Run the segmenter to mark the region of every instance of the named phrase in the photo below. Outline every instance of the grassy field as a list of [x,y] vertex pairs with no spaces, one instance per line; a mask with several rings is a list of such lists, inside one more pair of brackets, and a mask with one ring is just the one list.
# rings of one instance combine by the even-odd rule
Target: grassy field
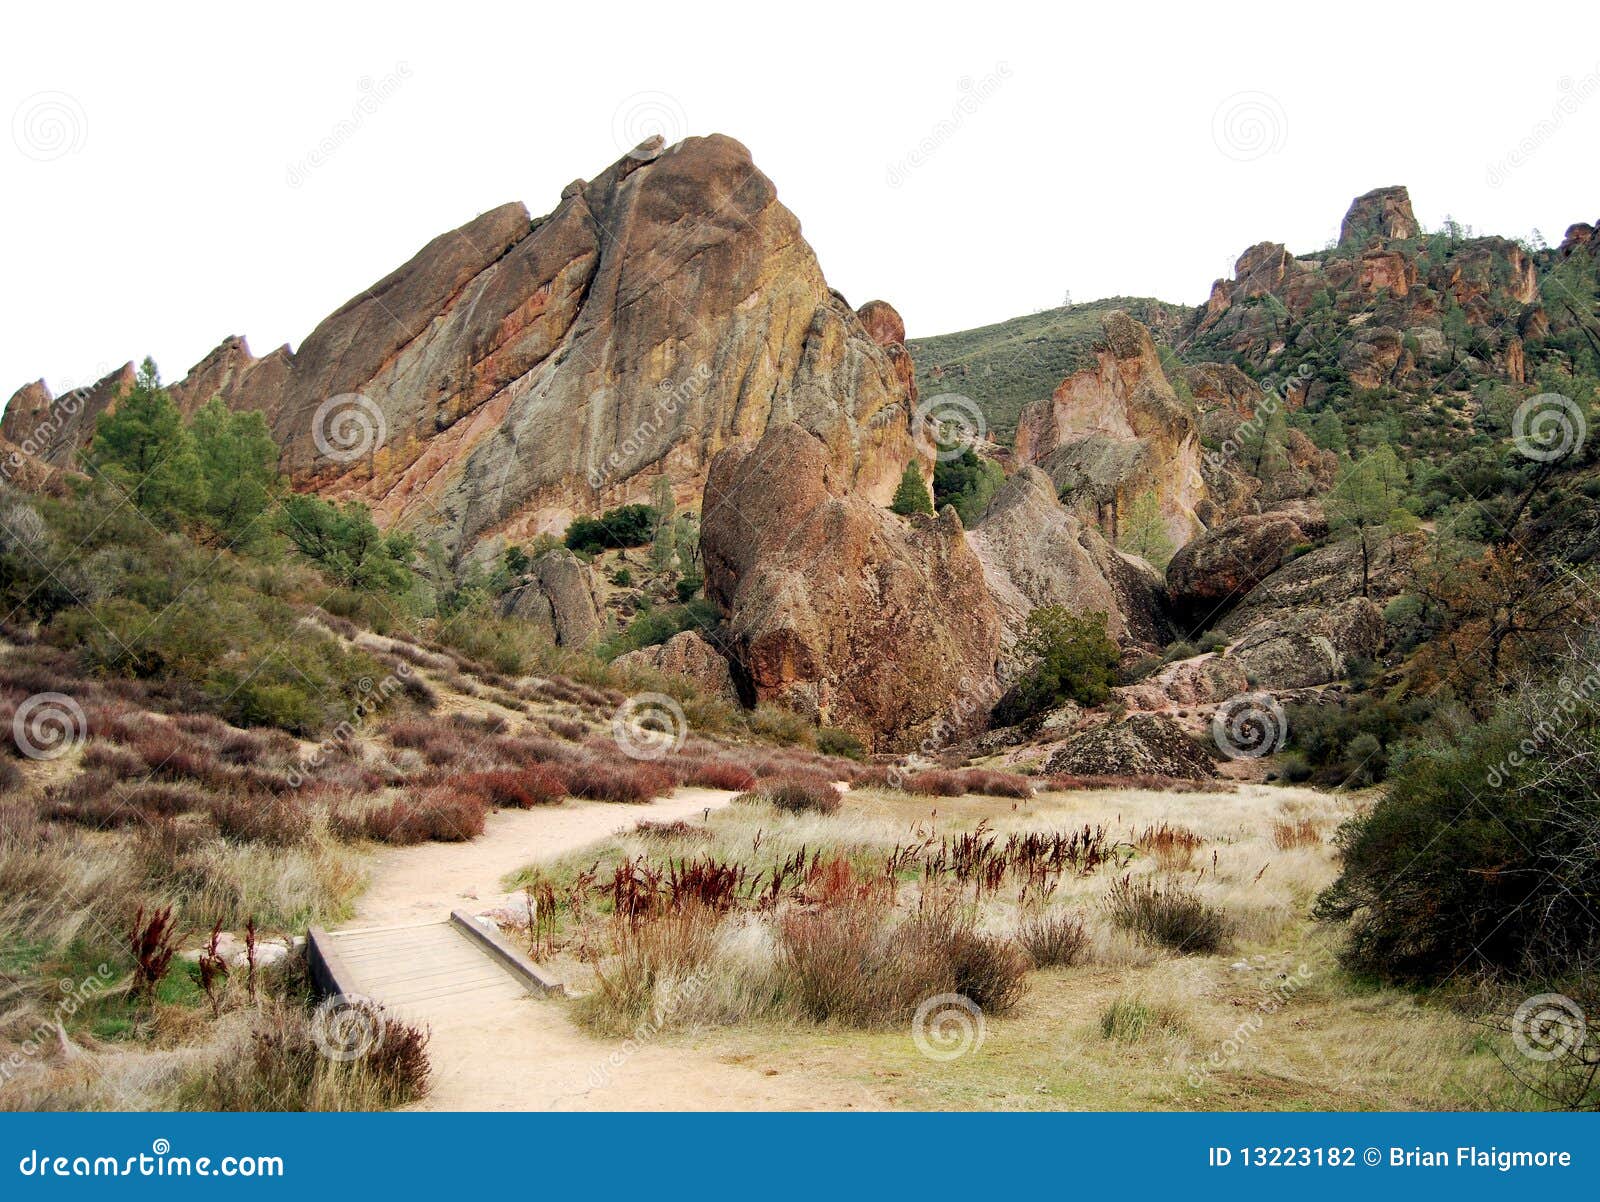
[[1018,415],[1027,404],[1050,396],[1063,379],[1092,361],[1092,345],[1101,335],[1101,319],[1111,309],[1124,309],[1150,326],[1159,342],[1162,330],[1189,314],[1189,308],[1144,298],[1113,298],[1016,317],[990,326],[908,341],[916,371],[916,383],[923,398],[947,392],[967,395],[981,407],[989,424],[989,437],[1008,445],[1015,432]]
[[[836,814],[786,814],[760,803],[738,803],[686,828],[625,834],[513,881],[569,898],[575,883],[592,882],[575,918],[569,899],[540,953],[585,994],[571,1002],[574,1020],[601,1035],[680,1043],[768,1073],[802,1072],[860,1088],[861,1106],[951,1109],[1460,1109],[1522,1105],[1499,1059],[1501,1038],[1479,1023],[1461,997],[1429,997],[1354,980],[1336,962],[1336,934],[1307,918],[1311,900],[1335,874],[1330,835],[1355,804],[1350,798],[1303,789],[1245,786],[1233,793],[1193,794],[1123,791],[1042,794],[1031,802],[913,798],[890,791],[853,791]],[[1082,921],[1083,945],[1071,964],[1041,968],[1024,963],[1020,1001],[982,1013],[981,1039],[971,1015],[947,1014],[948,1027],[922,1031],[939,1058],[920,1049],[909,1009],[840,1009],[822,1018],[794,961],[815,951],[795,942],[794,914],[826,914],[845,894],[803,885],[774,904],[734,902],[716,914],[686,921],[664,910],[631,923],[620,921],[604,886],[620,865],[740,864],[751,873],[749,892],[762,894],[772,866],[799,854],[851,864],[856,884],[872,880],[899,847],[956,839],[981,826],[1001,847],[1011,835],[1104,829],[1115,856],[1090,872],[1065,871],[1046,898],[1024,898],[1014,874],[991,892],[900,866],[890,925],[914,921],[929,896],[956,903],[978,934],[1012,948],[1024,916],[1046,914]],[[1108,890],[1120,879],[1156,884],[1219,915],[1226,936],[1216,950],[1177,949],[1131,931],[1108,908]]]

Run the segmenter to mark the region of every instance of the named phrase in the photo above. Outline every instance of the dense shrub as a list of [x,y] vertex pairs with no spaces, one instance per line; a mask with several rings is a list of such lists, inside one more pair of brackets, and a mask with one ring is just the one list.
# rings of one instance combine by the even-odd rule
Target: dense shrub
[[1163,946],[1182,953],[1203,953],[1218,950],[1229,937],[1229,925],[1224,915],[1175,882],[1163,883],[1149,877],[1123,877],[1113,883],[1107,891],[1103,905],[1112,922],[1146,944]]
[[210,810],[218,830],[225,838],[281,846],[290,846],[304,841],[308,834],[308,816],[303,806],[292,798],[246,793],[233,793],[213,799]]
[[649,762],[604,763],[593,758],[553,765],[572,796],[594,800],[629,803],[643,803],[670,792],[677,783],[671,770]]
[[611,549],[643,546],[651,541],[656,527],[656,512],[650,505],[632,504],[609,510],[596,518],[578,517],[569,525],[564,538],[565,545],[572,550],[594,553]]
[[817,749],[821,754],[859,760],[865,756],[866,750],[860,739],[848,731],[832,727],[820,727],[816,734]]
[[1021,679],[1003,694],[993,711],[992,722],[997,726],[1016,724],[1067,701],[1096,706],[1106,700],[1115,681],[1119,654],[1116,643],[1107,635],[1105,614],[1075,615],[1061,606],[1047,606],[1034,610],[1027,619],[1027,631],[1017,647],[1031,665]]
[[840,792],[827,780],[813,777],[787,776],[762,782],[754,792],[745,795],[745,799],[761,800],[780,810],[791,813],[813,812],[820,813],[834,813],[841,807]]
[[1088,936],[1083,919],[1063,910],[1044,910],[1032,908],[1024,912],[1019,922],[1015,937],[1018,944],[1027,954],[1036,967],[1068,967],[1078,962],[1088,948]]
[[482,833],[486,816],[483,798],[477,794],[456,792],[444,787],[437,787],[359,812],[336,810],[329,817],[335,832],[350,838],[365,838],[396,845],[410,845],[429,841],[464,842]]
[[464,791],[480,794],[491,806],[527,809],[560,801],[566,794],[566,785],[559,773],[547,766],[535,764],[519,768],[487,771],[463,775],[455,780],[455,786]]
[[[1411,751],[1381,800],[1338,830],[1335,841],[1342,855],[1342,875],[1317,901],[1318,917],[1350,922],[1344,959],[1356,969],[1400,980],[1432,980],[1474,970],[1548,979],[1591,966],[1600,952],[1600,926],[1593,904],[1600,891],[1600,859],[1594,853],[1594,832],[1600,828],[1600,707],[1591,691],[1551,687],[1529,689],[1507,703],[1491,722],[1464,724]],[[1592,670],[1580,661],[1571,668],[1575,680]]]

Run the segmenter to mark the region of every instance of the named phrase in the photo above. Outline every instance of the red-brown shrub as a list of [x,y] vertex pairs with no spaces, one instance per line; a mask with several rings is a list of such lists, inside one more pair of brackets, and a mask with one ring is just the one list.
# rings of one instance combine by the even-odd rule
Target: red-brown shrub
[[226,839],[265,843],[277,846],[291,846],[303,840],[307,835],[308,823],[306,812],[299,802],[290,798],[250,793],[235,793],[213,799],[211,813],[220,834]]
[[457,793],[440,786],[354,815],[346,811],[337,811],[330,820],[335,832],[348,837],[359,836],[390,844],[409,845],[428,841],[453,842],[466,841],[482,833],[485,820],[485,803],[477,794]]
[[545,765],[534,764],[514,769],[486,771],[463,775],[455,782],[460,789],[482,795],[493,806],[525,809],[560,801],[567,793],[566,783],[556,771]]
[[595,800],[632,803],[646,802],[671,791],[676,783],[673,772],[656,764],[643,762],[608,764],[591,759],[555,766],[572,796]]
[[739,800],[755,800],[764,801],[780,810],[791,813],[811,812],[834,813],[841,807],[840,792],[829,782],[806,776],[794,776],[761,782],[754,791],[743,795]]
[[729,760],[697,757],[676,757],[667,764],[677,775],[679,781],[684,784],[717,789],[745,791],[754,787],[757,780],[756,774],[749,768]]

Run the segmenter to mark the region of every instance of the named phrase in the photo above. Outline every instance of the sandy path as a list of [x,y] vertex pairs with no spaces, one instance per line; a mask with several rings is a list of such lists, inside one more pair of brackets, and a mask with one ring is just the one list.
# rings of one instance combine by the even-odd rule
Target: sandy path
[[[779,1059],[734,1064],[693,1048],[666,1046],[647,1037],[627,1041],[595,1039],[571,1023],[565,1002],[512,993],[437,998],[405,1009],[408,1016],[428,1024],[434,1073],[431,1092],[415,1110],[758,1110],[875,1108],[876,1102],[862,1089],[816,1078]],[[596,841],[643,818],[662,820],[693,817],[731,801],[731,791],[685,789],[644,807],[567,800],[562,806],[492,813],[482,836],[464,845],[432,843],[380,852],[371,864],[371,885],[361,900],[352,927],[382,927],[443,920],[451,908],[499,899],[503,875],[534,861],[556,857]]]

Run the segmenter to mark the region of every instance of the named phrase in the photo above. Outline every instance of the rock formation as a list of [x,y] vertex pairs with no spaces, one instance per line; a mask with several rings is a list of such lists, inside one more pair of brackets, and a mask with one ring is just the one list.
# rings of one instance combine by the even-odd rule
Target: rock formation
[[701,519],[707,594],[725,617],[728,642],[743,693],[754,700],[775,701],[857,734],[876,751],[907,750],[925,742],[932,747],[982,724],[993,699],[1002,623],[984,582],[983,570],[952,508],[935,517],[900,518],[858,491],[824,439],[795,423],[772,428],[760,441],[729,446],[713,461]]
[[[759,437],[771,424],[795,421],[822,437],[834,466],[865,498],[887,501],[908,458],[912,373],[899,317],[886,302],[873,302],[860,317],[829,288],[796,220],[738,142],[717,134],[667,147],[648,142],[590,181],[574,181],[550,214],[532,221],[521,203],[505,204],[430,242],[411,261],[363,291],[323,321],[298,347],[254,359],[242,337],[228,338],[171,390],[187,410],[220,393],[235,407],[263,409],[283,451],[282,465],[296,487],[367,500],[382,524],[417,530],[459,553],[495,534],[514,540],[564,528],[572,516],[647,498],[653,479],[667,475],[681,504],[697,505],[712,456],[731,441]],[[96,393],[51,452],[65,463],[107,400]],[[8,411],[4,435],[21,443],[43,402],[35,387]]]
[[1201,781],[1216,776],[1214,760],[1172,720],[1161,715],[1138,713],[1072,738],[1053,754],[1046,766],[1047,772],[1091,776],[1154,776]]
[[1113,543],[1120,541],[1127,518],[1142,498],[1153,498],[1161,528],[1174,547],[1183,545],[1203,528],[1195,508],[1206,499],[1194,406],[1180,400],[1167,380],[1148,330],[1125,313],[1114,311],[1105,317],[1095,365],[1063,380],[1050,400],[1030,405],[1019,419],[1014,450],[1016,461],[1041,466],[1065,495],[1066,504],[1086,520],[1094,521]]
[[24,386],[11,397],[0,420],[0,435],[23,453],[52,466],[67,467],[75,464],[77,453],[92,438],[96,417],[110,408],[121,394],[134,385],[136,373],[135,365],[131,361],[89,386],[69,391],[56,398],[42,379]]
[[600,604],[590,569],[570,551],[562,549],[548,552],[535,559],[523,581],[506,594],[501,604],[502,614],[528,620],[543,629],[558,646],[585,647],[597,638],[601,629]]
[[697,631],[687,630],[675,635],[663,643],[623,654],[612,661],[613,667],[624,672],[637,669],[680,677],[689,681],[704,695],[715,697],[735,705],[739,700],[728,662],[713,644]]
[[1061,506],[1050,478],[1033,466],[1023,466],[1009,478],[967,536],[979,559],[1010,639],[1017,637],[1033,608],[1059,604],[1078,614],[1100,611],[1107,615],[1109,633],[1119,642],[1159,646],[1168,634],[1159,582],[1148,579],[1148,568],[1114,550],[1098,530]]

